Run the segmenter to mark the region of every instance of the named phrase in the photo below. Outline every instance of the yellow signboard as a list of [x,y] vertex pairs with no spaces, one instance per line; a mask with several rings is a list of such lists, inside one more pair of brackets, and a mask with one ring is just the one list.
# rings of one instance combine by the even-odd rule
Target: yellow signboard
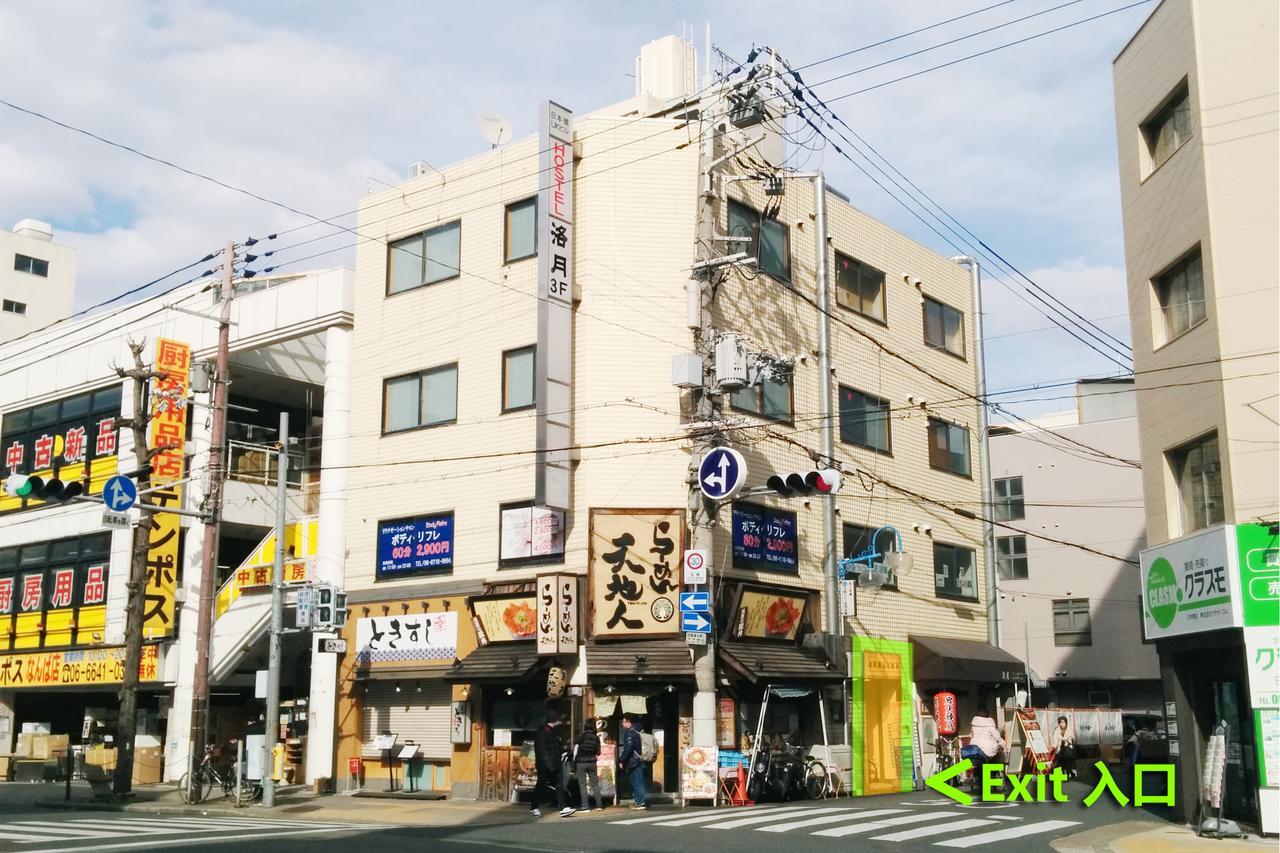
[[[121,647],[52,651],[0,656],[0,688],[11,689],[62,686],[82,686],[118,684],[123,681],[125,649]],[[143,645],[139,672],[141,681],[152,682],[160,679],[158,651],[156,645]]]
[[684,511],[679,509],[636,510],[592,509],[590,520],[589,575],[592,635],[596,637],[628,637],[670,635],[680,632],[678,605],[684,544]]
[[[180,481],[184,473],[187,414],[186,403],[192,352],[188,344],[163,338],[157,338],[154,370],[158,375],[152,386],[148,445],[161,451],[151,458],[151,485],[163,487],[151,493],[149,502],[163,506],[182,507],[184,490]],[[149,639],[171,636],[174,629],[175,590],[179,574],[181,531],[180,518],[177,514],[160,512],[153,516],[147,555],[143,636]]]

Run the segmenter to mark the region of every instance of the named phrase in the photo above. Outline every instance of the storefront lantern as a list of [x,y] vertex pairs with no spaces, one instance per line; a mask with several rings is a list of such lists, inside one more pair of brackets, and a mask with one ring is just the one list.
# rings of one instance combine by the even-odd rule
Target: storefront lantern
[[563,697],[567,681],[565,670],[561,667],[557,666],[549,667],[547,681],[547,698],[558,698]]
[[943,691],[935,694],[933,698],[933,715],[937,724],[939,735],[946,737],[954,737],[958,730],[958,720],[957,697],[955,693],[947,691]]

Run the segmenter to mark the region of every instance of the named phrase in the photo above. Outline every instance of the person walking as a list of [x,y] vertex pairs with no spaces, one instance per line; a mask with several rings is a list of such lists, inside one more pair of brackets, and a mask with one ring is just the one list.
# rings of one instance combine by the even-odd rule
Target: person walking
[[551,797],[561,809],[561,817],[571,816],[576,810],[566,805],[563,769],[565,747],[558,730],[559,717],[555,714],[550,712],[544,725],[535,733],[534,742],[536,781],[531,797],[530,814],[537,818],[542,816],[539,806],[544,790],[553,791]]
[[574,775],[578,781],[581,811],[589,811],[589,804],[591,796],[595,799],[597,812],[603,810],[603,800],[601,795],[597,767],[597,761],[600,750],[600,740],[593,720],[587,719],[575,742],[573,759],[574,767]]
[[642,757],[642,741],[639,727],[635,725],[631,716],[627,715],[622,718],[622,731],[618,761],[619,767],[628,775],[633,794],[632,809],[642,810],[647,809],[644,771],[645,763]]

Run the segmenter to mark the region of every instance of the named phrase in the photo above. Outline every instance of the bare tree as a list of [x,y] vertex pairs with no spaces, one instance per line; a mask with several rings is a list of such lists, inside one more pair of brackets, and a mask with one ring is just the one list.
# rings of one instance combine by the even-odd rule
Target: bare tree
[[[137,725],[137,703],[140,675],[147,576],[147,561],[154,511],[141,502],[139,521],[133,532],[129,577],[126,583],[126,613],[124,670],[119,696],[119,711],[117,761],[113,779],[113,791],[118,798],[131,792],[134,758],[134,743]],[[136,478],[140,495],[150,487],[150,461],[165,448],[148,448],[148,426],[150,419],[149,383],[160,375],[145,364],[142,356],[145,340],[128,342],[135,366],[127,369],[115,367],[119,377],[133,380],[133,417],[120,419],[120,426],[131,428],[137,463]]]

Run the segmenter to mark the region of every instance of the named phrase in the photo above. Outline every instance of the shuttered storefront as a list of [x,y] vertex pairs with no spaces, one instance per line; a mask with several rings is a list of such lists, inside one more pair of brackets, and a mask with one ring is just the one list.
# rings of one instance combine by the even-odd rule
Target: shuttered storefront
[[452,754],[450,734],[451,708],[451,687],[436,681],[422,681],[420,692],[415,681],[400,682],[401,691],[396,693],[396,683],[388,681],[369,681],[364,699],[361,726],[361,737],[364,755],[381,757],[381,752],[374,747],[374,737],[384,732],[395,733],[399,744],[411,742],[419,745],[421,757],[426,760],[449,760]]

